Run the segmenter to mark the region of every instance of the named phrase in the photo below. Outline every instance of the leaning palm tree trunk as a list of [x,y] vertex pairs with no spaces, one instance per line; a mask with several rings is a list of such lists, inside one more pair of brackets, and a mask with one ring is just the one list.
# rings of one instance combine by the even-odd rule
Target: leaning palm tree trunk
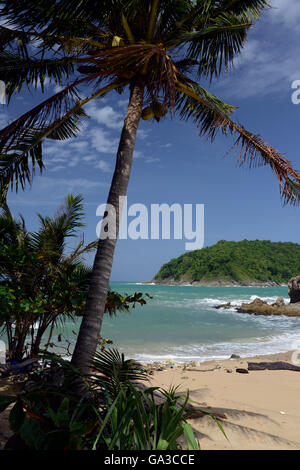
[[137,82],[132,86],[129,104],[125,118],[118,149],[115,169],[108,198],[106,203],[115,207],[116,215],[116,238],[113,239],[109,238],[99,240],[97,251],[94,262],[92,276],[89,290],[87,298],[86,306],[74,351],[72,358],[72,363],[83,373],[88,373],[91,361],[95,353],[97,346],[102,323],[112,266],[114,253],[121,215],[119,212],[119,197],[126,195],[131,169],[136,135],[142,111],[144,90],[144,86],[141,82]]

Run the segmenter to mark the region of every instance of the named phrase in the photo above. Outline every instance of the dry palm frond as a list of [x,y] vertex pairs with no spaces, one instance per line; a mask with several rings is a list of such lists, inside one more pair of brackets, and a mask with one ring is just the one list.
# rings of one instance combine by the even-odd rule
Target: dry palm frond
[[[226,108],[219,103],[218,99],[198,85],[191,82],[188,86],[179,82],[177,86],[182,93],[178,108],[180,115],[183,119],[192,118],[196,124],[200,127],[200,134],[209,136],[213,140],[219,130],[225,134],[238,135],[233,147],[239,154],[239,161],[240,165],[248,164],[250,167],[262,165],[268,165],[275,173],[279,181],[282,195],[284,203],[296,204],[300,202],[300,173],[293,168],[291,163],[279,152],[274,148],[270,146],[259,136],[248,131],[242,126],[236,123],[230,119],[230,106],[227,111]],[[209,109],[208,113],[205,108]]]

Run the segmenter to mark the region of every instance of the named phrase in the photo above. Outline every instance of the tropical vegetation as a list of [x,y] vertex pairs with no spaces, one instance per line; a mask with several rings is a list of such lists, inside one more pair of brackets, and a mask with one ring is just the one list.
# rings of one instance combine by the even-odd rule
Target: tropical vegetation
[[291,277],[299,275],[300,271],[300,245],[295,243],[287,242],[273,242],[266,240],[245,240],[237,242],[222,240],[212,246],[186,253],[164,264],[154,278],[157,281],[162,281],[173,280],[178,281],[182,280],[190,282],[197,281],[223,281],[241,283],[247,284],[251,282],[273,282],[279,284],[287,283]]
[[[25,89],[44,89],[48,82],[60,86],[60,91],[25,113],[0,131],[0,182],[3,202],[9,187],[23,187],[31,180],[36,168],[43,169],[42,142],[47,138],[61,140],[76,136],[86,115],[83,107],[90,101],[101,97],[113,90],[120,92],[129,89],[129,102],[119,143],[115,169],[107,202],[115,208],[117,216],[116,234],[119,228],[119,197],[126,195],[131,169],[136,135],[140,119],[160,119],[169,114],[194,122],[200,133],[214,139],[218,131],[236,137],[234,148],[238,150],[240,163],[268,165],[278,178],[284,202],[298,203],[300,176],[286,158],[262,139],[231,119],[235,107],[225,103],[202,86],[206,79],[212,80],[231,67],[234,59],[241,51],[246,41],[248,32],[268,4],[267,0],[79,0],[9,0],[1,2],[0,79],[6,82],[8,98]],[[107,297],[116,239],[104,238],[99,240],[91,277],[85,310],[72,360],[75,366],[86,373],[97,346]],[[88,86],[94,89],[87,97]]]
[[167,391],[141,385],[146,378],[140,364],[132,360],[127,360],[116,350],[108,350],[97,354],[92,363],[92,372],[89,376],[81,377],[85,382],[85,392],[81,395],[72,391],[71,385],[80,373],[70,363],[53,355],[43,356],[52,365],[38,373],[31,373],[23,385],[24,389],[19,395],[0,395],[0,413],[10,406],[9,422],[12,433],[4,448],[8,450],[176,450],[183,446],[191,450],[200,450],[191,425],[186,421],[192,412],[187,409],[189,394],[182,396],[175,387]]
[[[79,237],[79,231],[83,226],[83,197],[70,194],[56,212],[53,217],[38,215],[40,227],[36,232],[29,232],[22,217],[17,222],[7,208],[0,212],[0,328],[7,341],[9,361],[20,361],[27,357],[35,357],[41,349],[46,350],[54,345],[62,347],[62,332],[66,321],[75,322],[83,315],[91,276],[91,268],[85,264],[84,256],[95,249],[97,242],[85,244],[83,236]],[[121,311],[127,311],[137,303],[142,305],[146,302],[141,292],[125,296],[110,290],[106,299],[105,312],[112,316]],[[74,238],[74,248],[68,245]],[[52,335],[56,329],[55,342]]]

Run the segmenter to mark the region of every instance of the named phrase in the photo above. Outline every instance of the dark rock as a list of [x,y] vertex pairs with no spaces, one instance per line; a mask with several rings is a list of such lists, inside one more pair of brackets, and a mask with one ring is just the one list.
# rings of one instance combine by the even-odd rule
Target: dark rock
[[215,306],[216,309],[228,309],[232,308],[232,306],[230,302],[227,303]]
[[290,303],[295,303],[300,302],[300,276],[295,277],[291,278],[288,284],[288,294],[290,297]]
[[248,374],[250,372],[246,369],[242,368],[237,368],[236,371],[238,373],[244,374]]
[[299,371],[300,373],[300,367],[293,364],[291,364],[281,361],[277,362],[261,362],[257,363],[253,362],[248,362],[248,370],[256,371],[261,370],[284,370]]
[[239,355],[233,354],[232,354],[230,358],[231,359],[238,359],[241,357]]

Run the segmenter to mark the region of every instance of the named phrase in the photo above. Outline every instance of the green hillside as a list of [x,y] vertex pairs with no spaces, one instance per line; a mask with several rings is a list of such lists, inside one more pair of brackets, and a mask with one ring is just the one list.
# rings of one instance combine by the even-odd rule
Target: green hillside
[[227,241],[222,240],[212,246],[186,253],[164,264],[154,278],[155,281],[168,281],[166,280],[197,282],[216,281],[220,280],[223,281],[244,283],[251,282],[275,282],[279,284],[287,283],[290,278],[300,274],[300,245],[289,242],[276,242],[256,240],[252,241],[244,240],[239,242]]

